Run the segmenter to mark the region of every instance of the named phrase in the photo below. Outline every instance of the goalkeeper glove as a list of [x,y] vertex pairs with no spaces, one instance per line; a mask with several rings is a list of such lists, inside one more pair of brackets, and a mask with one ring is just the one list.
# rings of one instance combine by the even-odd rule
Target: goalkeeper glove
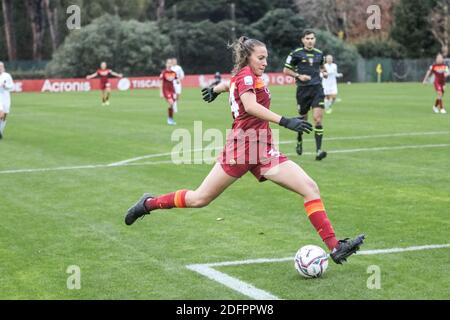
[[201,91],[203,96],[203,100],[209,103],[210,103],[215,100],[220,93],[216,93],[213,91],[213,87],[206,87],[208,88],[203,88]]
[[282,117],[279,123],[279,125],[294,131],[299,132],[304,132],[308,134],[313,130],[313,126],[308,122],[304,120],[297,118],[288,118]]

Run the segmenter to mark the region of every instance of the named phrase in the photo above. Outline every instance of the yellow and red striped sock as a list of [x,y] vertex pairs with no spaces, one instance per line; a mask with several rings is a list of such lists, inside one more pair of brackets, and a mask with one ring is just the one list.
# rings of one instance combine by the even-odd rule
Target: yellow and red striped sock
[[335,233],[331,224],[327,216],[323,203],[321,199],[317,199],[315,200],[309,201],[304,204],[306,212],[310,221],[319,234],[321,238],[327,246],[330,251],[331,251],[338,245],[338,241],[335,236]]
[[148,199],[145,203],[145,207],[149,210],[163,209],[180,208],[186,208],[186,194],[189,190],[181,190],[174,192],[154,198]]

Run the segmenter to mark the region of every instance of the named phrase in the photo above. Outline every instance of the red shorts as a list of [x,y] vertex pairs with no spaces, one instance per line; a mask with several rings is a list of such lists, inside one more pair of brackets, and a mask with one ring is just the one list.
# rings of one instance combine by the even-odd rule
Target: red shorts
[[173,104],[176,100],[176,94],[174,93],[165,93],[164,91],[163,95],[166,100],[169,104]]
[[217,159],[226,173],[231,176],[236,178],[240,178],[249,171],[261,182],[268,180],[264,176],[269,170],[289,160],[286,156],[278,151],[271,143],[255,142],[238,143],[237,140],[232,140],[227,142],[227,144],[221,154]]
[[444,93],[445,85],[445,84],[434,82],[434,86],[436,91],[439,92],[440,92]]
[[101,81],[100,86],[101,90],[105,90],[110,88],[111,87],[111,83],[108,81]]

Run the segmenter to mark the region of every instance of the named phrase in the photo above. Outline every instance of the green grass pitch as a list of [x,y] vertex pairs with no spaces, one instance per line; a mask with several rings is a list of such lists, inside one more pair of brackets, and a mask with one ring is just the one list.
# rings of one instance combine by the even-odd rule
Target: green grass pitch
[[[233,185],[208,207],[201,209],[159,211],[130,227],[124,226],[124,212],[145,191],[160,194],[184,188],[196,188],[209,171],[212,165],[173,165],[168,155],[136,161],[128,166],[106,167],[111,163],[145,155],[170,153],[176,143],[170,140],[174,128],[193,130],[193,121],[203,121],[203,130],[216,127],[224,132],[231,126],[231,113],[225,95],[210,105],[201,101],[199,89],[185,89],[176,117],[177,127],[166,126],[166,107],[157,90],[125,92],[113,92],[111,107],[100,107],[100,92],[52,94],[14,94],[12,109],[4,139],[0,141],[0,299],[249,299],[251,298],[187,269],[185,265],[263,258],[281,258],[293,256],[299,247],[308,244],[324,246],[305,215],[301,198],[269,182],[260,184],[249,174]],[[335,104],[333,114],[325,116],[325,149],[331,153],[323,162],[316,162],[313,155],[295,156],[294,133],[284,129],[280,131],[281,150],[298,163],[318,182],[327,211],[339,238],[366,233],[365,250],[450,243],[450,116],[433,114],[431,108],[434,98],[433,87],[419,84],[354,84],[339,86],[341,102]],[[388,254],[352,256],[345,266],[337,266],[331,262],[327,272],[322,279],[305,280],[297,274],[292,261],[219,267],[220,271],[283,299],[450,299],[450,248]],[[273,111],[288,116],[296,116],[295,87],[271,87]],[[81,271],[81,290],[69,290],[67,267],[77,265]],[[381,289],[367,289],[368,267],[375,265],[381,269]],[[309,135],[304,151],[314,151],[313,137]],[[450,106],[450,99],[443,100]]]

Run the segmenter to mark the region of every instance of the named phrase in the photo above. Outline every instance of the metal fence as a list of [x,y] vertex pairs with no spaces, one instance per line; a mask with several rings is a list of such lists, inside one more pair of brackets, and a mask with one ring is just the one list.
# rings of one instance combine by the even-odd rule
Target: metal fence
[[41,61],[29,60],[22,60],[18,61],[5,61],[5,65],[7,70],[13,77],[13,78],[17,80],[22,79],[38,79],[45,78],[45,69],[47,65],[50,61],[45,60]]
[[[377,58],[371,59],[359,59],[356,66],[355,79],[352,81],[359,82],[376,82],[379,80],[382,82],[418,82],[422,81],[428,69],[434,62],[434,58],[426,59],[399,59]],[[377,70],[380,71],[380,65],[381,69],[380,79],[379,78]],[[450,59],[446,60],[447,65],[450,65]]]
[[34,61],[36,60],[19,60],[17,61],[5,61],[6,67],[10,70],[14,71],[19,70],[23,71],[40,70],[44,70],[50,61],[48,60]]

